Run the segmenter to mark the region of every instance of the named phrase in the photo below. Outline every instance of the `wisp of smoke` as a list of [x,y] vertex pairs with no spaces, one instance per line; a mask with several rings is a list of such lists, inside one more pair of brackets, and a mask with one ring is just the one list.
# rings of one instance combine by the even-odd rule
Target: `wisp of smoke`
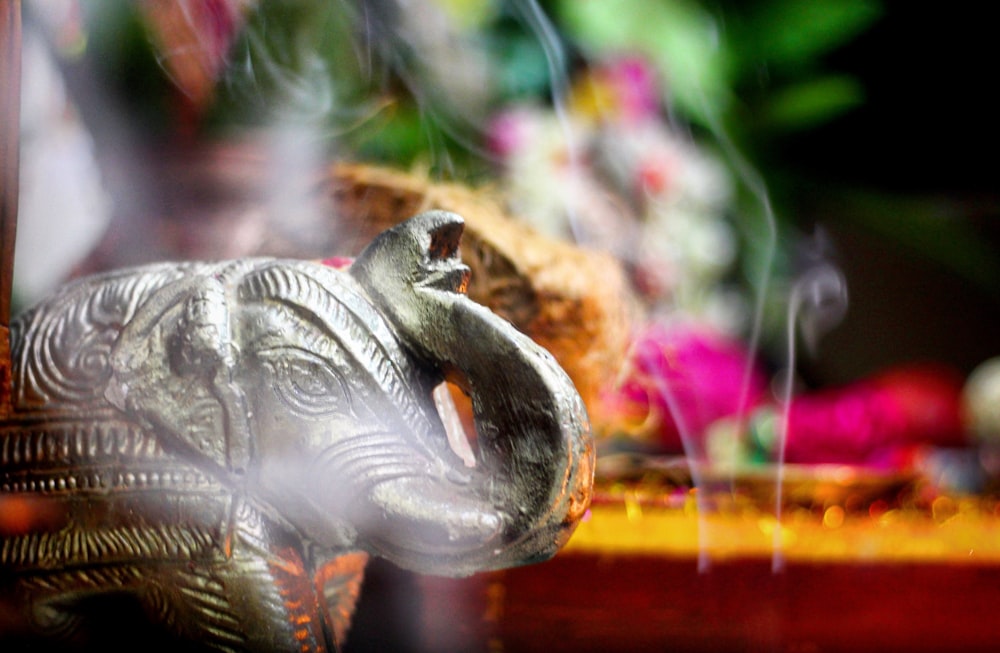
[[[578,138],[574,135],[572,125],[569,119],[565,99],[568,95],[569,83],[568,69],[565,52],[561,41],[554,27],[536,0],[513,0],[512,6],[526,25],[536,37],[543,50],[548,66],[553,109],[560,126],[565,144],[567,156],[567,165],[574,178],[581,165]],[[583,234],[573,203],[568,203],[565,208],[572,236],[576,242],[581,242]]]
[[796,359],[796,339],[797,327],[801,328],[805,340],[814,346],[823,333],[837,324],[847,310],[847,284],[840,270],[828,262],[821,262],[803,273],[793,285],[789,295],[786,326],[787,348],[787,360],[782,391],[782,411],[778,432],[777,462],[775,498],[775,511],[776,523],[774,534],[772,569],[776,571],[783,570],[785,564],[781,543],[781,522],[783,497],[784,465],[789,419],[789,409],[793,392],[794,370]]

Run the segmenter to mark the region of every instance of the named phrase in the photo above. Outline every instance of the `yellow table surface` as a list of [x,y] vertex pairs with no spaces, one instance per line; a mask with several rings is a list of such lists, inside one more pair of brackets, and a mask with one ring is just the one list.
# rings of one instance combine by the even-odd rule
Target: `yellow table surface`
[[937,497],[924,508],[891,508],[879,502],[849,510],[838,504],[816,507],[783,507],[780,516],[771,508],[747,502],[700,510],[693,492],[678,508],[645,504],[625,491],[619,502],[595,503],[563,551],[567,553],[645,554],[723,559],[739,557],[783,557],[789,560],[821,562],[936,562],[985,564],[1000,562],[1000,519],[993,503],[978,497]]

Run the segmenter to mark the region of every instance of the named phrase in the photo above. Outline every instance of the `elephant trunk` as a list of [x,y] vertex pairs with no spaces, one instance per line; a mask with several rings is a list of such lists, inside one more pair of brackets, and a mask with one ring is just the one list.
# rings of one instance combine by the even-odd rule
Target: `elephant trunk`
[[470,271],[459,260],[458,247],[464,223],[458,215],[437,211],[422,214],[380,235],[353,264],[351,272],[395,326],[403,342],[418,357],[440,369],[471,395],[483,482],[471,490],[500,517],[502,542],[489,550],[490,559],[479,561],[480,568],[496,568],[548,558],[566,541],[587,508],[593,479],[594,451],[586,410],[570,379],[550,354],[506,321],[464,296]]
[[[440,358],[453,366],[471,396],[480,456],[479,460],[491,481],[488,498],[495,506],[506,506],[505,531],[510,557],[548,558],[563,544],[588,506],[593,478],[593,447],[585,408],[571,381],[550,354],[501,318],[473,302],[456,302],[450,315],[451,329],[444,330],[434,343],[445,347]],[[532,538],[518,546],[519,538]]]

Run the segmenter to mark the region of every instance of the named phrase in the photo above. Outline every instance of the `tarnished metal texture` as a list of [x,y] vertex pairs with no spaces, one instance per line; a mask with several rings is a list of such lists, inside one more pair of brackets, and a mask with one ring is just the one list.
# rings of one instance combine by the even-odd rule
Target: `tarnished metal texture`
[[[0,639],[7,646],[167,648],[174,645],[224,651],[334,651],[346,632],[367,556],[383,556],[408,569],[451,576],[547,559],[566,540],[588,505],[593,473],[593,448],[585,409],[572,384],[550,355],[506,322],[464,296],[469,274],[456,253],[464,222],[455,214],[430,211],[379,235],[346,272],[303,261],[253,259],[219,263],[163,264],[105,274],[73,283],[12,322],[13,413],[0,427]],[[469,464],[451,450],[431,394],[446,376],[470,393],[476,422],[476,464]]]

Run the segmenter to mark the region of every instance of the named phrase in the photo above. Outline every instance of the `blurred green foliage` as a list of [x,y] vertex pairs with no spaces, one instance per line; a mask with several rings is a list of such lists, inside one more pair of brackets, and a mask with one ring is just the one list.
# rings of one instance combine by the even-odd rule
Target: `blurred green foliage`
[[561,0],[555,3],[555,14],[567,35],[588,58],[598,59],[621,54],[640,54],[653,63],[665,80],[669,103],[680,108],[690,120],[705,120],[709,112],[716,113],[730,103],[733,91],[728,62],[730,48],[720,37],[719,24],[701,4],[684,0],[667,0],[651,2],[643,0],[610,0],[599,2],[575,2],[571,0]]
[[689,0],[607,0],[600,2],[556,1],[556,15],[567,34],[590,57],[603,57],[622,52],[639,52],[655,64],[667,83],[668,102],[677,107],[688,120],[705,124],[715,116],[725,116],[737,101],[745,104],[744,115],[750,115],[757,128],[794,129],[815,125],[863,102],[861,86],[847,74],[823,70],[823,56],[845,44],[869,27],[882,13],[879,4],[870,0],[819,0],[808,2],[788,0],[714,4]]
[[[465,40],[486,53],[491,108],[520,100],[551,101],[578,65],[621,54],[641,54],[653,64],[665,81],[665,105],[682,120],[705,127],[722,123],[740,141],[744,135],[812,128],[864,102],[862,87],[845,72],[825,70],[823,56],[854,38],[880,16],[880,5],[872,0],[759,0],[739,3],[732,0],[544,0],[435,0]],[[208,134],[258,126],[282,119],[313,121],[344,146],[402,165],[443,152],[460,161],[480,144],[486,116],[468,117],[454,107],[458,99],[440,91],[440,80],[433,79],[434,54],[416,50],[392,1],[296,0],[289,2],[260,2],[232,46],[210,110],[201,121]],[[91,51],[147,124],[168,128],[170,103],[166,75],[134,5],[110,0],[88,2]],[[552,22],[546,34],[528,16]],[[558,63],[551,60],[553,50],[567,54]]]
[[[299,0],[260,3],[233,45],[212,106],[201,122],[206,135],[221,134],[285,120],[313,124],[325,145],[337,153],[405,167],[418,163],[433,172],[469,179],[489,173],[490,163],[484,144],[488,113],[514,102],[552,103],[565,91],[574,69],[615,55],[640,54],[655,66],[664,82],[664,104],[671,119],[694,128],[702,146],[720,146],[738,178],[746,179],[746,168],[764,170],[780,218],[793,210],[801,185],[795,161],[782,158],[782,145],[866,106],[866,88],[854,71],[838,69],[835,56],[884,17],[886,9],[879,0],[516,0],[436,0],[465,44],[482,52],[488,64],[480,81],[485,104],[480,116],[465,107],[434,73],[450,50],[429,53],[420,49],[393,1]],[[957,207],[945,217],[928,204],[868,191],[836,192],[847,206],[844,216],[960,273],[983,287],[1000,288],[1000,276],[988,247],[975,238]],[[169,134],[171,103],[168,78],[134,5],[112,0],[87,2],[90,58],[110,72],[133,114],[153,133]],[[748,244],[767,230],[746,216],[765,212],[759,191],[745,186],[739,210]],[[747,261],[746,272],[762,270],[764,261]]]

